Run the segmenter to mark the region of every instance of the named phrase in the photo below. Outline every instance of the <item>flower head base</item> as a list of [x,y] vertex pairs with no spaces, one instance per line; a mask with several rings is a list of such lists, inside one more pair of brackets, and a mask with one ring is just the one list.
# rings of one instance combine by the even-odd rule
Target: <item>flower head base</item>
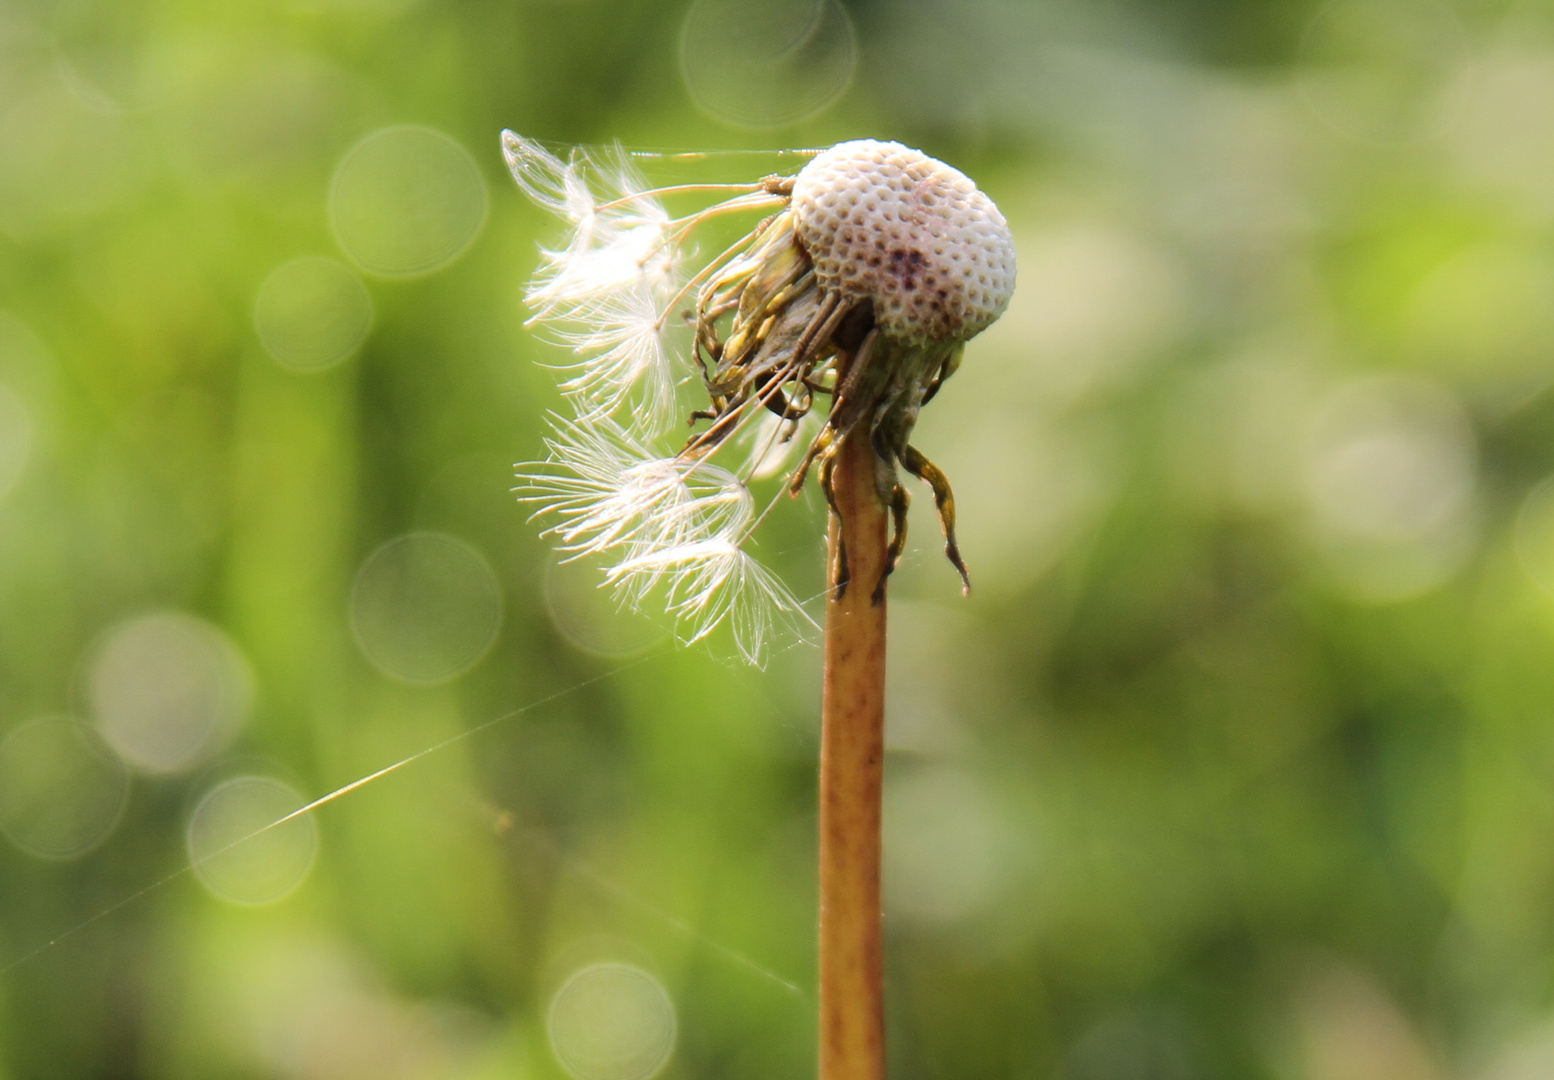
[[[743,550],[759,520],[747,483],[815,410],[817,395],[831,399],[827,415],[784,485],[795,495],[813,470],[830,504],[833,465],[843,438],[862,423],[875,449],[877,494],[892,509],[894,532],[876,597],[904,547],[908,497],[897,466],[931,485],[944,529],[947,555],[970,586],[955,540],[953,498],[946,476],[908,442],[920,409],[959,365],[963,344],[995,320],[1007,306],[1016,276],[1012,236],[994,204],[958,171],[901,144],[865,140],[843,143],[819,154],[793,177],[771,176],[752,183],[648,189],[623,158],[600,164],[576,153],[566,164],[527,139],[504,131],[504,151],[521,188],[573,229],[566,247],[548,252],[527,296],[537,322],[550,325],[579,358],[563,387],[577,415],[558,421],[549,462],[520,472],[524,497],[537,503],[565,549],[583,555],[619,549],[623,557],[605,575],[624,601],[636,603],[661,586],[692,641],[728,618],[742,653],[757,661],[778,617],[803,615],[788,591]],[[770,212],[747,235],[681,283],[681,248],[697,225],[713,216],[757,210]],[[699,372],[708,404],[690,415],[704,426],[672,455],[648,445],[664,428],[677,381]],[[671,218],[659,196],[710,187],[740,193],[684,218]],[[690,364],[679,363],[664,338],[671,314],[692,297]],[[710,461],[739,432],[757,432],[757,447],[743,476]],[[838,552],[837,590],[848,587],[845,552]]]
[[993,202],[959,171],[900,144],[864,140],[844,143],[815,158],[794,180],[793,206],[799,237],[813,262],[819,287],[829,292],[872,302],[876,321],[884,333],[902,341],[966,341],[995,321],[1008,305],[1015,281],[1015,257],[1010,231]]

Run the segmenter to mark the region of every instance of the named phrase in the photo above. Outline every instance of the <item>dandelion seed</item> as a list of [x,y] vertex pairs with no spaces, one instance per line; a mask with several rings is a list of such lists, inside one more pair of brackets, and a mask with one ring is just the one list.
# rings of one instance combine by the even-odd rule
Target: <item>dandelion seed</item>
[[607,573],[609,584],[635,592],[669,580],[667,610],[679,620],[679,637],[686,645],[703,639],[725,620],[731,623],[738,649],[746,662],[763,667],[767,649],[777,627],[795,628],[803,609],[782,582],[728,537],[714,537],[646,553],[619,564]]
[[551,455],[546,462],[519,471],[521,500],[540,504],[535,516],[554,518],[545,531],[558,538],[564,550],[581,557],[616,548],[656,548],[683,542],[686,522],[692,518],[686,508],[697,503],[709,484],[719,491],[735,478],[709,465],[700,480],[700,493],[688,479],[694,465],[671,458],[661,458],[608,417],[599,417],[584,425],[553,416],[557,432],[546,442]]
[[668,350],[659,301],[645,285],[568,310],[569,326],[564,326],[555,333],[557,342],[570,347],[579,359],[563,368],[577,372],[561,384],[563,393],[580,400],[585,415],[607,415],[619,409],[636,386],[644,387],[645,406],[638,427],[648,431],[661,428],[673,412],[675,379]]
[[[507,131],[503,138],[504,155],[522,190],[540,206],[566,221],[574,230],[566,248],[547,251],[524,297],[534,312],[529,322],[551,326],[557,340],[577,354],[576,373],[563,384],[564,391],[586,403],[584,411],[608,413],[618,408],[635,384],[646,383],[650,408],[641,413],[660,425],[671,408],[674,380],[664,338],[663,305],[675,288],[677,250],[666,242],[671,219],[624,156],[607,173],[577,154],[566,164],[539,145]],[[595,191],[596,184],[615,198],[601,205]]]
[[[566,163],[529,140],[506,131],[503,146],[520,188],[571,230],[565,246],[547,252],[527,294],[534,316],[576,355],[562,388],[576,415],[558,422],[549,462],[520,472],[521,488],[566,550],[581,555],[620,551],[605,577],[626,603],[638,603],[661,586],[692,641],[729,622],[742,655],[757,659],[779,620],[806,617],[787,589],[744,551],[760,516],[747,485],[780,474],[797,431],[823,396],[830,406],[783,485],[795,494],[812,471],[835,510],[832,480],[840,444],[861,424],[874,447],[877,496],[890,510],[895,529],[878,580],[866,583],[877,600],[904,546],[908,498],[898,467],[930,484],[945,534],[946,554],[970,587],[956,540],[954,503],[948,480],[909,440],[920,409],[959,365],[963,344],[1002,314],[1013,289],[1015,266],[1010,230],[992,202],[958,171],[900,144],[861,139],[823,151],[795,175],[739,184],[649,189],[624,154],[596,161],[578,152]],[[696,228],[714,216],[774,212],[682,284],[682,249]],[[709,403],[691,416],[705,423],[677,453],[653,444],[672,418],[675,387],[682,376],[699,374]],[[682,361],[664,339],[669,307],[694,296],[693,335]],[[737,193],[692,214],[672,219],[659,196],[714,189]],[[711,463],[734,441],[750,447],[739,475]],[[845,550],[838,545],[832,575],[837,596],[850,584]]]

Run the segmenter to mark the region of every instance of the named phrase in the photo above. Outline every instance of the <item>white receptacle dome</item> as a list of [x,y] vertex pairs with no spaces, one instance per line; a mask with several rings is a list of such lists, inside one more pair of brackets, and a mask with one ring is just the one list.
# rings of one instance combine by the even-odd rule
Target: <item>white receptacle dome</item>
[[990,325],[1006,308],[1015,283],[1015,252],[1009,227],[993,202],[958,170],[899,143],[859,140],[838,144],[815,157],[796,176],[792,198],[797,234],[810,254],[821,286],[852,300],[871,299],[877,325],[887,334],[904,340],[965,341]]

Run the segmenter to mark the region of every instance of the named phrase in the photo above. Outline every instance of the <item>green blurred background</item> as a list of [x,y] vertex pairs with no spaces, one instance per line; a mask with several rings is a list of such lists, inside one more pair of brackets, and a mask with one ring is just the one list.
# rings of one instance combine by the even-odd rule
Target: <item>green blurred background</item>
[[[813,642],[786,641],[763,672],[729,662],[725,643],[678,650],[654,620],[616,613],[586,566],[560,565],[510,494],[512,462],[537,458],[562,354],[523,328],[522,287],[553,227],[504,176],[497,133],[507,126],[549,143],[760,152],[871,135],[916,145],[970,173],[1011,218],[1021,263],[1014,303],[923,417],[917,441],[955,480],[975,594],[962,600],[923,496],[893,593],[886,928],[893,1076],[1034,1080],[1537,1080],[1554,1075],[1554,505],[1554,3],[1510,0],[846,0],[461,0],[0,0],[0,1051],[0,1077],[291,1078],[791,1078],[813,1073],[814,786],[819,658]],[[819,587],[823,517],[813,497],[782,509],[768,553],[802,596]],[[727,153],[639,160],[651,179],[753,179],[803,159]],[[238,848],[229,843],[307,801],[427,749],[405,767]]]

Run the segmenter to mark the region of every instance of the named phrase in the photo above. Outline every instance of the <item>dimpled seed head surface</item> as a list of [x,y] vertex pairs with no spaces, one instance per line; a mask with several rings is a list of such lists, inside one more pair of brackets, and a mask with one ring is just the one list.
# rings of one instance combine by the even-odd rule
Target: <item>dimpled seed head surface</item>
[[821,286],[851,299],[872,299],[876,322],[885,334],[905,340],[965,341],[991,324],[1006,308],[1015,282],[1015,255],[1010,229],[992,201],[958,170],[898,143],[860,140],[840,143],[814,158],[796,176],[792,198],[797,234],[810,253]]

